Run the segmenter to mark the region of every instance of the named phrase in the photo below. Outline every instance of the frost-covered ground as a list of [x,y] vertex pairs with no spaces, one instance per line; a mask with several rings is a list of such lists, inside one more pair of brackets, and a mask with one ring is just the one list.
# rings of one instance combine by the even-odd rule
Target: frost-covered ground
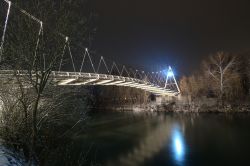
[[7,149],[2,145],[0,143],[0,166],[24,166],[26,165],[23,159],[21,159],[21,157],[19,155],[15,154],[11,151]]

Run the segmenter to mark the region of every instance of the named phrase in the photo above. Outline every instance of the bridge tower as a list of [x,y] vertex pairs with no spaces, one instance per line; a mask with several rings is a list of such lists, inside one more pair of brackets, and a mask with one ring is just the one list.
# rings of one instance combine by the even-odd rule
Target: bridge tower
[[180,93],[180,89],[175,77],[175,75],[173,71],[171,66],[169,66],[166,74],[167,75],[165,85],[165,87],[163,88],[168,89],[175,89],[178,93],[178,94]]

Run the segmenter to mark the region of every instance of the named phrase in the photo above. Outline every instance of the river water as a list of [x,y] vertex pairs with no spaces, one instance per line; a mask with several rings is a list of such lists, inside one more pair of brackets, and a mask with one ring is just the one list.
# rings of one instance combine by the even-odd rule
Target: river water
[[[98,112],[91,115],[86,127],[83,131],[72,137],[72,142],[70,150],[73,159],[76,160],[79,153],[84,153],[84,160],[79,160],[79,165],[92,165],[115,166],[222,166],[230,165],[234,166],[243,165],[241,166],[250,165],[250,115],[246,114],[186,114],[164,113],[144,113],[122,112]],[[64,165],[64,162],[58,162],[57,165]]]

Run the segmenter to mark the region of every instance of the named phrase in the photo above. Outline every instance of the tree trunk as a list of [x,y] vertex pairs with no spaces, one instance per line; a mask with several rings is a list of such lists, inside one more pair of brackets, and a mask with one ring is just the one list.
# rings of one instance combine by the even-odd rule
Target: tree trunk
[[37,136],[37,114],[38,106],[40,99],[40,93],[38,93],[37,96],[33,109],[32,116],[33,119],[32,124],[32,139],[30,153],[30,160],[29,165],[33,165],[31,164],[35,161],[36,163],[36,155],[35,151],[36,152]]
[[222,69],[220,66],[220,89],[219,104],[220,106],[224,106],[223,97],[224,91],[223,78],[223,74],[224,74]]

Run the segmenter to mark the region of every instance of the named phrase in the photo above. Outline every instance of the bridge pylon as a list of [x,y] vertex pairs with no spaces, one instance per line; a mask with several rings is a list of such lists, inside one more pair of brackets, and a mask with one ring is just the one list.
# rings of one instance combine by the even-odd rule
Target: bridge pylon
[[171,66],[169,66],[166,74],[167,75],[164,88],[167,89],[173,89],[177,91],[179,95],[180,92],[180,89],[175,77],[175,75]]

